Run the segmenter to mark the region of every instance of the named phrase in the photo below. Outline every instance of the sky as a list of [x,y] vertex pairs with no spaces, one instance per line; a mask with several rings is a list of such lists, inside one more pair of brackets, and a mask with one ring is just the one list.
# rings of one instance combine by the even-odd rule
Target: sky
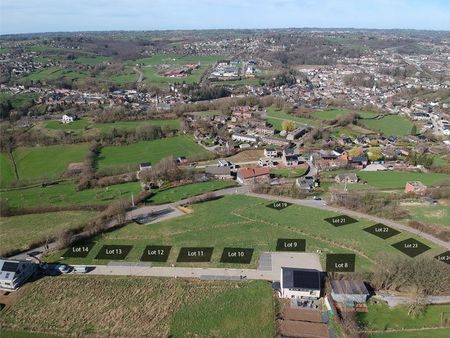
[[262,28],[312,27],[317,28],[338,28],[415,29],[450,30],[450,0],[0,0],[0,34],[75,31],[143,30],[200,29]]

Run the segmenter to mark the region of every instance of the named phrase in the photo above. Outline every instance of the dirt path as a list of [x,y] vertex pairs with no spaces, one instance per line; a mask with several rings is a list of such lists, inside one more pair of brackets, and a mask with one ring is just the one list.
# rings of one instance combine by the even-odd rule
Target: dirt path
[[137,83],[141,83],[142,82],[144,78],[144,74],[138,67],[134,66],[133,69],[138,75]]

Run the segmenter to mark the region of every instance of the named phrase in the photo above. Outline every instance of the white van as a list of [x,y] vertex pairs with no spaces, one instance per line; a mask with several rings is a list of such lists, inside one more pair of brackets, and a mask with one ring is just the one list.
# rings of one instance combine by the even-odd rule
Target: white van
[[88,272],[88,268],[87,266],[83,266],[79,265],[81,266],[73,266],[73,273],[86,273]]

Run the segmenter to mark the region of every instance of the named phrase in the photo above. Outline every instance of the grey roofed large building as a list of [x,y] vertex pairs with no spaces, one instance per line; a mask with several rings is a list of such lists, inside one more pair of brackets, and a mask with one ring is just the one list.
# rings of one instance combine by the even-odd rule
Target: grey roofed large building
[[12,260],[6,260],[0,259],[0,289],[7,290],[11,291],[16,289],[28,279],[37,269],[37,264],[30,262],[26,261]]
[[358,304],[365,303],[370,294],[366,286],[363,281],[347,280],[332,280],[331,283],[332,290],[331,295],[333,299],[337,302],[342,303],[348,306],[353,307],[355,303]]

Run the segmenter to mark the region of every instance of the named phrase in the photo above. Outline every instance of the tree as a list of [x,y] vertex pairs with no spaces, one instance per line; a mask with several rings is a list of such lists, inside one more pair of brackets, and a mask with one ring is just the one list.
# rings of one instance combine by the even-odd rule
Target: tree
[[363,152],[362,148],[356,147],[358,148],[354,148],[348,151],[349,156],[353,158],[353,157],[357,157],[362,155],[363,153]]
[[413,135],[417,135],[417,126],[415,125],[413,125],[411,129],[411,130],[410,134]]
[[370,161],[378,161],[383,159],[384,157],[379,147],[371,147],[372,148],[368,148],[367,152],[368,158]]
[[282,123],[282,130],[284,130],[288,132],[294,130],[296,126],[294,122],[289,120],[284,120]]

